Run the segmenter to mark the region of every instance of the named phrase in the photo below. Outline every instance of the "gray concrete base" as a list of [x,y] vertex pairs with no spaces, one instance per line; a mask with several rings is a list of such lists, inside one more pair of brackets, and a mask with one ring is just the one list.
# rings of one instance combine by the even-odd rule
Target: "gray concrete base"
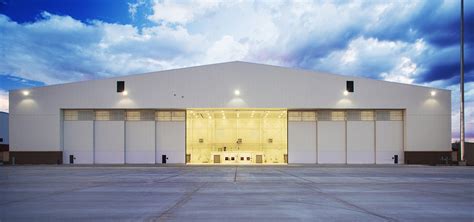
[[455,166],[375,166],[337,166],[291,165],[287,166],[175,166],[160,167],[140,166],[82,166],[78,167],[58,166],[0,166],[0,221],[123,221],[296,221],[474,221],[474,168]]

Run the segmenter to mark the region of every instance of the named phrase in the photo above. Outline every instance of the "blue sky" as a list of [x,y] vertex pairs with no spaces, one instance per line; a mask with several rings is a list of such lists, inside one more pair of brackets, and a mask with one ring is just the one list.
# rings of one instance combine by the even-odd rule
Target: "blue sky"
[[[459,33],[460,1],[452,0],[343,1],[283,1],[275,0],[207,1],[122,0],[0,0],[0,109],[8,112],[8,90],[14,89],[123,75],[236,60],[300,68],[398,82],[437,87],[452,90],[453,138],[458,138],[459,100]],[[468,137],[474,139],[474,56],[474,1],[465,1],[465,34],[466,112]]]

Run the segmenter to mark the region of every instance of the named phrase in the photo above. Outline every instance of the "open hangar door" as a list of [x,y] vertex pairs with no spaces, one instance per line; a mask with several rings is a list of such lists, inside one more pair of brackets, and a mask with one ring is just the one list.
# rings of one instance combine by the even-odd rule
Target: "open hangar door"
[[257,109],[231,109],[188,109],[186,119],[186,163],[191,164],[286,164],[288,159],[287,144],[287,110],[278,108],[268,109],[261,108]]

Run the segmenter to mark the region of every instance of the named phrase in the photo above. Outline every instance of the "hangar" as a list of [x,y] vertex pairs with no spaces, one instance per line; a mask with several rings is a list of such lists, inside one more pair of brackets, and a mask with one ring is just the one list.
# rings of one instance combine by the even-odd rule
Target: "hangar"
[[168,163],[193,164],[253,164],[257,165],[298,163],[315,164],[372,164],[421,163],[426,159],[439,159],[444,155],[450,155],[451,125],[451,92],[447,90],[347,76],[243,62],[222,63],[104,79],[70,83],[10,91],[10,156],[18,163],[111,164],[145,164]]

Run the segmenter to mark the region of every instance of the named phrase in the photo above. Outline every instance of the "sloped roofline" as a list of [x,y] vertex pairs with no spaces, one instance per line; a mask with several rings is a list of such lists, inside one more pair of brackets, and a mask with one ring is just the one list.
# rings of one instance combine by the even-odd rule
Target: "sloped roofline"
[[29,89],[38,89],[50,87],[89,82],[115,79],[119,80],[122,78],[135,77],[156,74],[164,72],[171,71],[183,70],[201,67],[231,64],[239,63],[260,66],[267,66],[282,69],[311,73],[322,75],[329,75],[342,77],[350,79],[358,79],[363,80],[376,81],[385,83],[390,84],[397,84],[406,86],[427,88],[432,89],[447,91],[452,91],[448,89],[418,85],[405,83],[393,82],[389,81],[356,76],[338,74],[325,72],[321,72],[299,68],[286,67],[268,64],[264,64],[244,61],[228,61],[230,62],[225,62],[208,64],[177,68],[150,72],[143,73],[118,76],[109,77],[97,79],[77,81],[73,82],[64,83],[33,87],[17,89],[13,90],[9,90],[9,92],[13,92],[18,91]]

